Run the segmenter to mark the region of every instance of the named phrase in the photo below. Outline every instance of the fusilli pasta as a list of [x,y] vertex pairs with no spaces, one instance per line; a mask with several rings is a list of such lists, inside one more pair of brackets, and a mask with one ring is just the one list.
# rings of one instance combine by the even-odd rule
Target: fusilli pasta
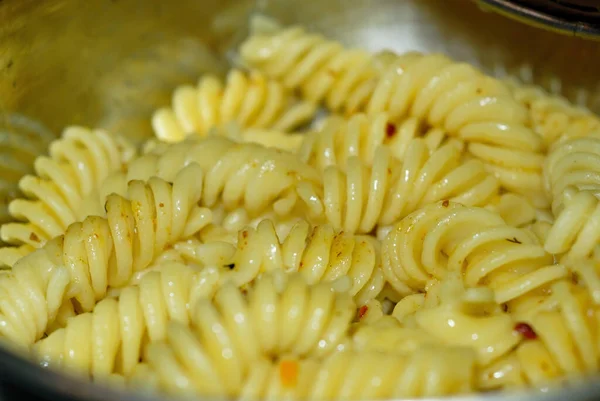
[[[262,33],[258,31],[252,34],[240,48],[241,57],[244,62],[268,75],[282,80],[289,87],[299,87],[305,96],[316,101],[327,96],[327,105],[334,111],[344,108],[356,111],[359,104],[369,115],[386,111],[393,122],[411,116],[416,117],[433,127],[443,128],[446,133],[468,142],[468,149],[476,158],[481,159],[507,189],[529,197],[538,208],[548,204],[542,189],[541,180],[543,140],[526,126],[527,116],[525,108],[514,99],[508,87],[500,81],[486,76],[468,64],[455,62],[439,54],[425,55],[412,53],[386,57],[380,68],[376,68],[376,57],[365,53],[346,50],[338,43],[327,41],[318,35],[307,33],[299,26]],[[349,58],[342,64],[337,61]]]
[[[375,57],[363,50],[346,50],[340,43],[328,40],[320,35],[307,33],[302,27],[296,26],[284,29],[265,17],[257,17],[251,21],[252,35],[241,45],[240,54],[242,63],[261,72],[270,77],[281,81],[286,88],[299,90],[303,97],[314,103],[325,103],[329,109],[335,111],[344,110],[348,113],[359,110],[372,93],[381,70],[394,58],[386,54],[381,57]],[[263,29],[263,25],[270,25],[269,29]]]
[[547,251],[558,254],[563,254],[568,258],[580,259],[591,255],[598,246],[600,238],[600,203],[597,198],[600,193],[600,138],[593,137],[567,139],[555,148],[548,156],[545,167],[545,179],[546,187],[553,200],[552,204],[555,220],[546,238],[545,247]]
[[392,157],[388,147],[379,147],[375,153],[373,167],[366,167],[355,155],[349,158],[345,172],[334,166],[327,167],[323,174],[323,186],[318,188],[301,181],[297,191],[308,209],[310,217],[318,222],[325,221],[337,228],[348,232],[370,233],[377,225],[387,225],[392,224],[421,206],[444,199],[449,199],[469,205],[485,205],[498,194],[499,184],[495,178],[486,172],[482,163],[477,160],[470,160],[461,164],[461,148],[455,143],[449,143],[430,153],[424,141],[416,138],[410,143],[403,161],[399,162]]
[[570,103],[564,97],[550,94],[541,88],[533,85],[523,85],[513,80],[508,80],[507,82],[516,100],[526,107],[530,116],[532,127],[545,141],[547,147],[563,139],[575,137],[583,137],[600,129],[600,119],[586,108],[576,106]]
[[34,345],[33,352],[44,366],[71,370],[79,374],[84,373],[94,379],[102,378],[114,373],[122,373],[126,378],[132,376],[143,354],[143,346],[146,335],[150,342],[163,341],[166,337],[167,323],[172,320],[188,326],[193,312],[192,308],[200,298],[213,296],[218,286],[218,272],[211,269],[205,269],[197,272],[187,266],[176,263],[165,263],[157,270],[145,273],[138,285],[122,288],[117,299],[104,297],[91,312],[80,314],[67,320],[66,326],[55,331]]
[[[550,389],[550,385],[572,384],[600,370],[600,117],[535,87],[489,77],[477,68],[439,54],[378,52],[350,49],[296,25],[287,29],[268,17],[252,17],[250,35],[233,56],[244,70],[232,69],[224,81],[213,75],[202,76],[197,86],[176,87],[170,106],[156,111],[150,121],[156,135],[137,150],[105,132],[72,127],[50,146],[50,156],[36,159],[34,176],[26,176],[19,182],[25,198],[11,202],[12,223],[0,227],[0,238],[14,246],[0,248],[0,291],[0,341],[43,365],[119,388],[190,396],[250,400],[355,400],[428,397],[524,388]],[[34,145],[18,147],[25,163],[1,160],[0,195],[17,187],[7,182],[27,173],[26,161],[39,153]]]
[[567,269],[561,265],[555,265],[552,256],[546,252],[533,233],[526,230],[508,226],[499,215],[482,208],[468,207],[452,202],[442,201],[425,207],[404,218],[388,235],[383,244],[382,253],[384,273],[389,283],[401,294],[410,294],[424,289],[429,279],[443,280],[449,271],[462,273],[466,287],[487,286],[494,290],[496,303],[506,303],[544,287],[568,275]]
[[216,206],[219,201],[227,210],[234,210],[243,206],[252,217],[258,215],[271,207],[281,215],[286,215],[296,204],[295,185],[301,180],[316,183],[320,182],[320,177],[317,171],[303,163],[291,153],[250,143],[241,144],[226,138],[212,136],[205,139],[190,140],[173,145],[160,154],[147,154],[130,163],[125,182],[132,179],[147,179],[153,175],[169,180],[183,167],[191,162],[199,164],[204,173],[202,204],[208,207]]
[[421,129],[418,119],[409,118],[399,124],[392,123],[386,113],[380,113],[370,118],[364,114],[356,114],[346,120],[336,115],[325,120],[322,127],[306,136],[298,153],[302,160],[322,170],[329,166],[336,166],[344,170],[347,168],[347,162],[350,157],[356,156],[367,166],[373,166],[376,149],[381,145],[388,146],[392,155],[399,160],[403,160],[413,139],[421,136],[428,149],[432,152],[439,148],[445,141],[447,137],[443,130],[435,128],[426,131]]
[[140,181],[130,181],[128,190],[129,200],[115,194],[108,197],[106,204],[106,218],[90,216],[81,222],[71,224],[64,234],[49,241],[41,248],[17,261],[11,271],[0,276],[0,292],[3,301],[0,305],[0,335],[17,343],[27,346],[40,339],[55,320],[61,325],[60,319],[72,315],[76,304],[78,313],[91,311],[97,302],[105,297],[108,287],[125,287],[134,273],[144,269],[169,245],[181,238],[192,235],[211,222],[210,210],[196,206],[202,193],[201,171],[197,165],[192,164],[179,172],[172,183],[156,178],[150,179],[147,184]]
[[351,400],[431,397],[466,393],[472,391],[475,361],[474,353],[469,348],[445,347],[438,345],[420,349],[408,355],[394,355],[371,352],[338,352],[321,361],[311,359],[299,361],[289,358],[274,362],[258,361],[242,387],[240,399],[254,401],[267,398],[298,400],[333,400],[344,399]]
[[251,282],[262,273],[275,271],[298,272],[311,284],[322,282],[331,282],[347,275],[351,280],[350,293],[360,305],[379,295],[384,283],[379,256],[379,242],[367,236],[355,236],[340,232],[327,225],[312,227],[305,221],[298,221],[284,238],[279,238],[271,220],[262,220],[255,229],[248,227],[239,232],[237,246],[221,242],[198,244],[194,247],[188,247],[187,254],[192,260],[209,264],[213,260],[221,260],[232,268],[225,276],[238,286],[243,286]]
[[289,354],[299,356],[322,356],[331,353],[344,342],[350,322],[355,312],[355,307],[348,293],[335,293],[327,284],[308,285],[299,274],[289,276],[268,274],[258,279],[247,295],[232,284],[226,284],[218,290],[213,301],[205,298],[196,304],[192,328],[179,324],[168,324],[166,343],[151,343],[147,353],[149,362],[158,375],[161,384],[170,391],[213,395],[234,396],[240,392],[246,376],[255,369],[254,363],[264,357],[276,357],[282,354]]
[[0,233],[2,240],[8,243],[18,245],[23,244],[22,249],[0,249],[0,261],[11,266],[14,261],[14,255],[21,256],[41,246],[48,240],[63,233],[71,223],[82,220],[86,215],[82,213],[85,198],[102,184],[109,175],[122,169],[133,157],[135,152],[132,146],[99,129],[93,131],[80,127],[69,127],[64,132],[61,138],[51,143],[49,156],[39,156],[35,162],[36,175],[27,175],[20,180],[19,187],[29,199],[14,199],[9,206],[9,211],[13,218],[22,222],[8,223],[1,226]]
[[316,106],[309,102],[295,101],[290,93],[279,82],[268,79],[259,72],[254,71],[247,74],[239,70],[234,69],[229,72],[225,84],[215,76],[202,76],[196,88],[188,85],[177,88],[173,94],[172,108],[163,108],[156,111],[152,118],[152,125],[157,138],[166,142],[180,142],[190,135],[206,136],[212,128],[230,122],[237,122],[243,128],[252,128],[271,129],[275,131],[289,131],[311,120],[316,112]]

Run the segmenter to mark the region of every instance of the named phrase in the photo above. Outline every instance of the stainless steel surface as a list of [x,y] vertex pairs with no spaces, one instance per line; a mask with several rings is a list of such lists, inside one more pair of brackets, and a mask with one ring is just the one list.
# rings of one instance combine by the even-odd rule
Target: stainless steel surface
[[592,40],[600,40],[600,3],[596,0],[477,0],[483,5],[503,15],[521,22],[566,35],[580,37]]
[[[149,117],[152,110],[169,102],[171,92],[177,84],[195,81],[201,73],[208,71],[222,72],[226,66],[222,54],[237,38],[246,21],[246,12],[252,8],[252,3],[241,0],[174,0],[169,2],[161,0],[1,0],[0,5],[0,115],[19,114],[57,134],[68,124],[80,124],[103,127],[138,141],[150,135]],[[600,44],[559,35],[527,26],[494,13],[485,13],[469,0],[274,0],[267,3],[263,1],[258,6],[290,23],[299,22],[340,40],[350,46],[360,46],[373,50],[388,48],[398,51],[412,50],[443,51],[458,59],[469,61],[496,75],[516,74],[527,81],[539,83],[595,110],[600,111]],[[14,380],[31,389],[57,397],[69,396],[74,399],[115,400],[138,400],[142,396],[115,392],[36,368],[0,349],[0,378]],[[589,384],[547,394],[527,394],[470,396],[459,400],[484,399],[545,400],[568,401],[600,399],[600,382],[594,380]]]

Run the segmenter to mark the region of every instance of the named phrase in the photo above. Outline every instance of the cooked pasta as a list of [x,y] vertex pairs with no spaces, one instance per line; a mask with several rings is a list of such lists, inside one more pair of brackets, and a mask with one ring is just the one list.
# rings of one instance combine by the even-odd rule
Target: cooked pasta
[[498,196],[485,206],[487,208],[496,212],[501,216],[508,225],[519,227],[522,227],[535,222],[538,221],[538,216],[540,212],[523,196],[512,193],[506,193]]
[[[266,33],[256,32],[243,43],[240,49],[241,58],[246,63],[270,76],[280,79],[290,87],[298,87],[307,98],[319,100],[327,95],[327,105],[334,111],[344,108],[356,111],[359,103],[368,114],[388,112],[390,120],[395,121],[411,116],[418,118],[430,126],[441,128],[448,134],[467,142],[469,151],[477,158],[483,161],[507,189],[530,198],[538,208],[548,204],[542,189],[541,180],[543,140],[526,126],[527,118],[526,109],[514,99],[508,87],[500,81],[488,77],[468,64],[455,62],[439,54],[425,55],[412,53],[389,57],[380,69],[375,67],[375,56],[343,49],[338,43],[327,41],[318,35],[308,33],[298,26]],[[355,61],[337,65],[337,61],[355,55]]]
[[[233,57],[241,69],[232,69],[224,80],[214,75],[201,76],[197,86],[175,87],[170,106],[155,111],[149,119],[155,135],[137,149],[103,131],[71,127],[35,163],[35,174],[20,179],[24,197],[10,203],[13,222],[0,226],[0,238],[13,246],[0,248],[0,340],[47,368],[57,369],[115,387],[185,396],[250,400],[353,400],[431,397],[533,388],[549,391],[552,385],[572,384],[600,371],[600,117],[536,87],[489,77],[475,67],[439,54],[379,52],[352,49],[298,26],[284,27],[268,17],[252,16],[250,34]],[[15,180],[28,173],[26,162],[43,151],[16,144],[24,163],[4,159],[0,179]],[[0,195],[17,187],[0,180]]]
[[171,146],[161,154],[147,154],[130,163],[126,180],[137,179],[145,180],[152,176],[157,176],[169,181],[183,167],[189,163],[198,163],[204,172],[202,204],[209,207],[216,206],[219,201],[227,210],[234,210],[243,206],[251,216],[257,216],[271,207],[281,215],[286,215],[296,204],[295,186],[302,179],[316,184],[321,180],[318,172],[300,161],[296,156],[287,152],[250,143],[241,144],[226,138],[212,136],[205,139],[194,139]]
[[461,394],[473,391],[475,359],[473,352],[467,348],[435,346],[424,347],[408,355],[392,355],[373,352],[338,352],[322,360],[298,360],[290,358],[283,359],[274,363],[262,360],[257,362],[242,387],[240,399],[254,401],[268,398],[275,399],[306,400],[355,400],[430,397]]
[[0,249],[0,263],[12,265],[14,254],[26,254],[41,246],[48,240],[63,233],[71,223],[82,220],[85,216],[82,212],[84,199],[98,187],[112,173],[120,170],[133,158],[134,150],[131,145],[113,137],[105,131],[97,130],[92,131],[81,127],[68,127],[60,138],[50,144],[50,156],[39,156],[35,162],[36,175],[27,175],[20,180],[19,187],[28,198],[13,200],[8,207],[11,216],[21,222],[3,224],[0,230],[1,239],[9,244],[23,245],[22,249]]
[[567,139],[556,147],[547,157],[544,174],[546,187],[553,200],[552,204],[555,220],[546,238],[545,247],[548,252],[561,254],[568,258],[580,259],[591,255],[598,246],[600,239],[600,203],[597,197],[600,189],[600,137],[586,137]]
[[242,128],[252,128],[271,129],[275,131],[289,131],[311,120],[316,112],[316,107],[313,103],[302,101],[295,101],[292,95],[279,82],[267,79],[264,75],[255,71],[247,73],[234,69],[229,72],[225,84],[216,76],[208,75],[201,77],[197,87],[187,85],[176,88],[172,100],[172,108],[163,108],[156,111],[152,118],[152,125],[157,138],[166,142],[179,142],[191,135],[206,136],[212,128],[230,122],[237,122]]
[[348,293],[335,292],[326,284],[308,285],[301,275],[295,274],[289,276],[268,274],[258,279],[246,295],[231,283],[223,285],[217,292],[213,301],[205,298],[198,301],[192,319],[192,327],[174,323],[169,324],[166,329],[166,342],[150,344],[147,353],[148,361],[158,375],[160,382],[166,389],[176,392],[196,393],[215,396],[233,396],[239,393],[245,377],[254,369],[254,363],[265,357],[277,357],[284,354],[302,357],[327,355],[335,351],[345,340],[350,322],[355,312],[355,306]]
[[482,163],[477,160],[470,160],[461,164],[461,147],[455,143],[449,143],[430,153],[423,139],[415,139],[410,143],[403,162],[399,162],[392,157],[388,147],[379,147],[374,157],[374,162],[371,168],[366,166],[355,156],[349,158],[345,172],[334,166],[328,167],[323,174],[323,187],[315,187],[303,182],[298,187],[299,194],[308,209],[312,219],[319,222],[324,221],[347,232],[369,233],[378,225],[388,225],[394,223],[423,205],[440,200],[451,200],[469,205],[485,205],[498,194],[499,184],[495,178],[486,172]]
[[443,201],[426,206],[403,219],[390,233],[383,243],[382,252],[384,273],[389,283],[401,294],[410,294],[424,289],[429,278],[443,280],[449,272],[463,272],[465,287],[488,286],[494,290],[496,302],[500,304],[512,301],[522,296],[543,288],[551,283],[568,275],[567,269],[561,265],[555,265],[552,256],[546,252],[533,233],[506,224],[499,215],[482,208],[465,206],[452,202]]
[[114,373],[122,374],[127,378],[133,375],[142,356],[146,337],[150,343],[165,340],[168,321],[172,321],[187,325],[193,313],[193,307],[199,299],[213,296],[218,286],[219,273],[211,269],[196,271],[192,268],[178,263],[165,263],[157,270],[146,273],[137,285],[123,288],[117,298],[104,298],[89,312],[77,315],[68,319],[65,327],[57,330],[35,344],[33,350],[36,357],[46,367],[67,369],[79,374],[84,374],[96,380]]
[[418,119],[409,118],[398,124],[391,122],[386,113],[380,113],[370,118],[364,114],[356,114],[347,119],[336,116],[325,119],[322,127],[306,136],[298,153],[302,160],[322,170],[329,166],[337,166],[344,170],[347,168],[347,162],[350,157],[356,156],[367,166],[373,166],[376,149],[381,145],[388,146],[392,155],[399,160],[404,160],[409,146],[414,138],[422,137],[430,152],[435,151],[446,141],[447,137],[443,130],[435,128],[426,131],[421,129]]
[[546,146],[550,147],[554,143],[563,139],[577,137],[583,137],[600,129],[600,118],[585,108],[575,106],[562,96],[549,94],[541,88],[533,85],[525,85],[510,79],[508,83],[516,100],[526,107],[530,116],[533,129],[545,140]]
[[549,310],[542,311],[534,316],[529,324],[531,331],[527,333],[530,341],[526,341],[516,349],[515,354],[522,376],[529,385],[542,386],[548,386],[553,381],[560,379],[567,381],[579,380],[588,375],[597,372],[599,356],[597,334],[598,320],[599,316],[598,304],[589,297],[586,290],[562,279],[552,285],[552,290],[557,306]]
[[240,231],[236,247],[222,242],[199,244],[187,251],[193,254],[193,260],[209,264],[203,260],[222,260],[232,268],[225,276],[238,286],[243,286],[251,282],[262,273],[275,271],[298,272],[312,285],[322,281],[330,282],[345,276],[349,276],[352,282],[350,293],[360,306],[377,296],[381,290],[384,283],[379,256],[379,242],[367,236],[356,236],[334,230],[331,226],[325,225],[311,227],[306,221],[300,221],[294,225],[286,236],[280,239],[271,220],[262,220],[255,229],[249,227]]
[[144,269],[168,246],[180,239],[198,232],[212,220],[210,210],[197,206],[201,194],[202,182],[197,178],[202,172],[196,164],[191,164],[177,175],[172,183],[154,177],[146,183],[139,181],[130,181],[128,190],[129,200],[115,194],[109,196],[106,203],[107,218],[90,216],[81,222],[71,224],[64,234],[49,241],[41,248],[17,261],[12,271],[0,276],[0,291],[2,302],[0,306],[0,336],[26,346],[41,338],[56,320],[60,326],[65,324],[60,320],[77,312],[90,312],[97,302],[104,298],[109,287],[121,287],[126,285],[134,273]]
[[[274,21],[259,16],[251,21],[251,29],[253,33],[239,49],[242,63],[263,73],[267,76],[281,81],[286,88],[299,90],[304,98],[315,103],[325,103],[329,109],[335,111],[344,110],[348,113],[359,110],[359,106],[363,104],[373,91],[376,80],[380,73],[381,68],[389,62],[389,57],[383,57],[378,60],[366,51],[357,49],[347,50],[338,42],[328,40],[321,35],[308,33],[302,27],[296,26],[288,28],[279,27]],[[265,24],[271,25],[269,29],[262,29]]]

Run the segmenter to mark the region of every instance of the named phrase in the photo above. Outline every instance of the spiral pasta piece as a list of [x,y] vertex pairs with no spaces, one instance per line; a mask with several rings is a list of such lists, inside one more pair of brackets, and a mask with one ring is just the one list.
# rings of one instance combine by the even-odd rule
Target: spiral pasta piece
[[0,277],[0,336],[27,347],[43,336],[46,331],[56,320],[74,313],[91,311],[97,302],[105,297],[108,287],[124,287],[134,274],[144,269],[167,247],[183,237],[191,236],[211,222],[211,211],[197,205],[202,193],[201,171],[197,165],[191,164],[180,172],[171,183],[155,177],[145,183],[137,180],[129,183],[128,200],[116,194],[109,196],[106,202],[106,218],[91,215],[81,222],[71,224],[64,234],[49,241],[41,248],[17,261],[12,270]]
[[369,233],[378,225],[388,225],[394,223],[423,205],[440,200],[451,200],[469,205],[485,205],[498,193],[499,183],[495,178],[486,172],[481,162],[473,160],[461,163],[461,148],[455,143],[449,143],[430,153],[423,139],[414,139],[410,144],[401,163],[392,158],[387,147],[377,148],[372,168],[365,167],[356,156],[349,158],[346,173],[331,165],[324,172],[323,185],[320,189],[302,182],[297,191],[306,205],[312,219],[326,222],[335,228],[347,232]]
[[44,367],[69,370],[97,380],[116,373],[123,375],[126,379],[134,375],[146,346],[145,342],[165,341],[168,321],[178,322],[184,325],[189,325],[193,307],[200,298],[213,296],[218,287],[219,273],[213,269],[205,269],[198,271],[179,263],[164,263],[159,270],[147,272],[137,285],[122,288],[118,298],[105,298],[98,303],[91,312],[80,314],[67,320],[66,326],[55,331],[34,345],[33,353]]
[[551,380],[563,377],[567,380],[571,380],[598,372],[599,356],[599,347],[597,336],[600,315],[597,301],[593,300],[588,294],[588,290],[565,280],[561,280],[552,285],[552,293],[557,303],[557,307],[551,310],[541,311],[532,318],[530,324],[532,330],[531,339],[520,346],[516,351],[516,356],[527,383],[535,385],[546,384]]
[[287,215],[295,205],[297,197],[294,189],[298,182],[306,180],[312,183],[320,183],[320,177],[317,171],[304,163],[291,153],[251,143],[238,143],[227,138],[211,136],[204,139],[193,139],[169,146],[165,151],[158,154],[151,153],[143,156],[130,163],[128,171],[121,183],[133,179],[147,179],[153,175],[170,181],[178,171],[189,163],[197,163],[204,172],[202,204],[211,208],[219,203],[227,210],[234,210],[243,206],[251,216],[257,216],[271,208],[281,215]]
[[310,102],[298,101],[278,82],[268,79],[258,71],[247,73],[234,69],[229,72],[225,83],[215,76],[210,75],[201,77],[197,87],[186,85],[177,88],[173,94],[172,107],[159,109],[153,114],[152,125],[157,138],[166,142],[178,142],[190,135],[206,136],[212,128],[230,122],[236,122],[243,128],[258,128],[286,132],[310,121],[316,112],[316,106]]
[[540,87],[532,85],[524,85],[513,80],[506,81],[516,100],[527,108],[533,130],[543,138],[547,147],[551,147],[554,143],[570,138],[587,136],[591,133],[600,129],[600,119],[589,110],[583,107],[575,106],[562,96],[554,95],[547,92]]
[[298,152],[302,160],[322,171],[329,166],[337,166],[343,170],[347,169],[347,162],[350,157],[358,157],[366,166],[373,166],[376,150],[382,145],[386,145],[395,159],[404,160],[411,142],[415,138],[422,138],[430,152],[436,151],[446,141],[447,137],[443,130],[435,128],[426,131],[421,129],[418,119],[410,118],[398,124],[391,122],[386,113],[380,113],[371,117],[361,113],[352,116],[347,119],[337,116],[330,117],[324,120],[322,128],[307,134]]
[[543,140],[526,126],[527,114],[524,108],[514,100],[508,88],[500,82],[483,74],[468,64],[457,63],[438,53],[411,59],[409,63],[403,62],[397,66],[393,64],[379,81],[366,109],[369,115],[387,110],[392,121],[409,116],[418,118],[430,126],[442,128],[447,134],[463,140],[473,156],[483,161],[507,189],[527,196],[532,199],[537,207],[544,207],[547,203],[541,188],[541,174],[543,159]]
[[3,224],[0,230],[0,235],[3,241],[12,244],[25,244],[25,251],[30,251],[41,246],[48,240],[63,233],[70,224],[86,217],[82,212],[85,197],[93,192],[111,174],[122,169],[133,157],[135,152],[132,146],[102,130],[89,130],[85,128],[72,126],[66,129],[61,137],[50,144],[50,156],[39,156],[35,162],[36,175],[27,175],[20,180],[19,187],[28,198],[13,200],[8,207],[11,215],[20,222]]
[[557,146],[547,157],[544,173],[546,189],[553,199],[552,204],[555,220],[546,239],[545,247],[548,252],[563,254],[565,258],[580,259],[590,256],[595,250],[600,239],[600,203],[598,199],[600,192],[600,138],[592,137],[567,139]]
[[245,382],[239,398],[243,400],[257,400],[265,398],[299,400],[332,400],[345,399],[350,400],[431,397],[458,394],[472,391],[475,361],[473,353],[468,348],[446,347],[438,345],[420,349],[408,355],[392,355],[373,352],[341,352],[333,354],[321,362],[313,359],[299,360],[288,358],[275,362],[259,361]]
[[281,79],[288,87],[297,88],[309,99],[319,101],[325,98],[327,106],[332,110],[366,111],[370,115],[386,111],[393,122],[413,116],[433,127],[441,128],[448,134],[467,142],[469,151],[477,158],[483,161],[507,189],[531,198],[537,207],[544,207],[548,202],[543,193],[541,183],[543,140],[526,125],[528,116],[525,108],[514,99],[508,87],[496,79],[488,77],[468,64],[455,62],[439,54],[424,55],[415,53],[388,56],[378,65],[376,56],[344,49],[339,43],[327,41],[318,35],[308,33],[297,27],[252,34],[240,48],[241,59],[247,64],[277,79]]
[[415,312],[414,317],[417,326],[443,344],[449,346],[458,346],[471,347],[476,353],[478,366],[486,366],[512,351],[522,340],[521,336],[514,328],[516,323],[511,315],[504,313],[476,313],[469,311],[469,305],[472,309],[479,300],[472,300],[470,306],[467,298],[452,297],[442,301],[438,306],[420,309]]
[[346,337],[349,324],[355,313],[355,306],[348,293],[336,293],[325,283],[310,285],[298,274],[288,276],[267,274],[258,279],[247,295],[230,283],[220,288],[212,301],[208,299],[200,300],[196,305],[191,329],[178,323],[167,326],[167,342],[150,344],[147,353],[148,361],[157,374],[164,388],[173,392],[231,396],[239,394],[245,379],[255,368],[254,364],[262,358],[287,354],[302,357],[312,356],[321,357],[330,353],[338,347]]
[[[390,57],[375,57],[363,50],[346,50],[340,43],[328,40],[321,35],[308,33],[300,26],[282,28],[273,21],[264,17],[256,17],[251,22],[252,35],[242,44],[239,51],[241,60],[244,64],[263,73],[267,76],[282,82],[285,87],[291,89],[298,89],[302,97],[313,103],[324,103],[333,111],[345,110],[348,114],[359,109],[360,105],[364,104],[372,92],[381,68],[389,62]],[[274,29],[261,29],[260,25],[266,22]]]
[[398,223],[383,242],[382,253],[384,273],[389,283],[401,294],[408,294],[422,290],[431,277],[442,281],[450,271],[462,273],[466,288],[485,285],[494,290],[496,303],[508,303],[526,295],[531,295],[545,288],[554,281],[567,277],[568,272],[564,265],[554,265],[553,257],[544,250],[533,233],[526,230],[508,226],[499,215],[482,208],[465,206],[452,202],[439,202],[418,210]]
[[[350,293],[359,306],[374,298],[382,291],[384,281],[380,265],[378,241],[366,236],[356,236],[334,230],[330,225],[324,225],[312,227],[305,221],[301,220],[293,226],[288,234],[280,240],[271,220],[261,220],[255,228],[247,227],[239,232],[237,246],[228,246],[222,243],[203,244],[194,248],[195,260],[208,258],[205,255],[222,255],[221,260],[226,260],[225,264],[232,266],[226,277],[238,286],[243,286],[252,281],[262,273],[276,271],[299,272],[310,285],[320,282],[332,282],[348,275],[351,281]],[[214,260],[214,256],[209,259]]]

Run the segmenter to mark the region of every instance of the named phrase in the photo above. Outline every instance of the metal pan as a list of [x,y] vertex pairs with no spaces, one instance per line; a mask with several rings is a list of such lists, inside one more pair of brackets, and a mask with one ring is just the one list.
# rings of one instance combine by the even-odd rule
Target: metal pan
[[[47,131],[58,133],[67,125],[76,124],[105,128],[138,141],[151,136],[149,113],[156,108],[168,104],[174,86],[187,82],[194,82],[204,72],[224,72],[227,64],[223,56],[246,22],[246,13],[253,8],[252,3],[244,0],[181,0],[168,2],[161,0],[1,0],[0,5],[0,116],[20,115],[31,121],[41,122]],[[596,111],[600,111],[600,43],[560,35],[516,22],[496,13],[485,12],[474,2],[465,0],[272,0],[266,8],[285,22],[304,24],[352,46],[360,46],[374,51],[386,48],[397,50],[443,51],[456,59],[472,62],[494,75],[515,75],[526,81],[540,84]],[[0,348],[0,383],[11,383],[4,391],[7,399],[21,398],[24,390],[37,399],[64,400],[143,400],[145,396],[119,392],[40,369]],[[593,382],[551,393],[476,395],[454,399],[463,401],[474,400],[592,400],[600,398],[600,381]]]

